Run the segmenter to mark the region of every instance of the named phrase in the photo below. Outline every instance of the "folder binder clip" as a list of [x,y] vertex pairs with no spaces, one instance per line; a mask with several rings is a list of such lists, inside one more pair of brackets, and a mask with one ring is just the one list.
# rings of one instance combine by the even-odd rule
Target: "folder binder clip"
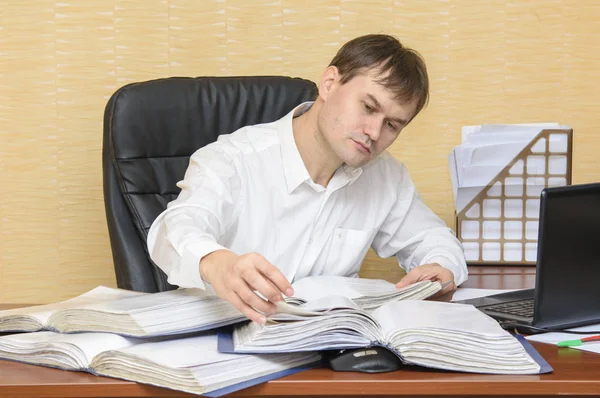
[[572,178],[572,129],[543,129],[511,160],[456,216],[456,228],[457,238],[462,242],[468,265],[477,265],[501,264],[506,265],[535,265],[537,257],[537,245],[539,221],[539,205],[541,191],[544,187],[570,185]]

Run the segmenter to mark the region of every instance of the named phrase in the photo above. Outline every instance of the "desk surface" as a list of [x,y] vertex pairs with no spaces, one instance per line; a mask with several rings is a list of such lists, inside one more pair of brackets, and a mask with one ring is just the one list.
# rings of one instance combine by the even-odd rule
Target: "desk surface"
[[[233,394],[235,396],[322,396],[326,395],[349,396],[392,396],[396,395],[431,396],[507,396],[600,395],[600,355],[538,343],[533,344],[554,369],[553,373],[544,375],[509,376],[485,375],[406,369],[388,373],[372,375],[356,373],[338,373],[325,369],[314,369],[259,385]],[[0,397],[174,397],[193,396],[185,393],[119,380],[5,361],[0,361]],[[497,267],[500,272],[492,274],[486,271],[471,273],[467,287],[504,288],[520,288],[533,286],[535,276],[527,268],[519,269]],[[2,309],[10,307],[5,304]]]

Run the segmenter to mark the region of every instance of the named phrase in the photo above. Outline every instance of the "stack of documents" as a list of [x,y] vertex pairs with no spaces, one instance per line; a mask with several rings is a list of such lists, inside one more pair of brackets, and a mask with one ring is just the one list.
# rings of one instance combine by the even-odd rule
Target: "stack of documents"
[[449,155],[449,167],[457,217],[457,236],[463,243],[467,260],[473,262],[486,262],[527,263],[536,261],[540,194],[545,187],[569,185],[571,178],[571,152],[572,128],[554,123],[534,124],[465,126],[462,131],[462,144],[454,148]]
[[57,303],[47,305],[0,311],[0,332],[49,330],[66,333],[75,332],[108,332],[137,337],[147,337],[187,333],[211,329],[242,321],[246,319],[232,304],[203,290],[195,289],[181,289],[150,294],[100,286],[77,297]]
[[242,321],[246,319],[232,304],[203,290],[188,288],[130,297],[112,301],[89,304],[83,307],[65,308],[52,314],[48,321],[51,330],[67,333],[87,331],[116,333],[128,336],[145,337],[188,333],[211,329]]
[[[45,330],[65,333],[80,332],[107,332],[133,337],[151,337],[183,334],[213,329],[247,320],[231,303],[203,290],[190,288],[167,291],[151,294],[100,286],[77,297],[53,304],[0,311],[0,332],[29,332]],[[337,276],[311,276],[294,282],[292,286],[296,296],[286,298],[286,303],[299,304],[325,296],[330,295],[332,291],[353,299],[364,309],[373,309],[389,301],[426,299],[443,288],[439,282],[426,280],[398,289],[391,283],[384,280],[352,278]]]
[[[69,370],[77,370],[195,393],[217,396],[319,365],[323,356],[317,352],[285,353],[253,355],[244,355],[221,353],[217,351],[217,329],[223,326],[248,320],[231,303],[200,289],[181,289],[150,294],[100,286],[80,296],[58,303],[4,311],[0,311],[0,332],[30,332],[0,337],[0,358]],[[288,303],[304,303],[331,291],[347,295],[351,304],[371,309],[388,302],[403,300],[423,300],[442,289],[441,283],[427,280],[399,289],[387,281],[330,276],[313,276],[293,282],[295,296],[285,298]],[[290,304],[280,304],[293,308]]]
[[368,347],[376,345],[385,347],[405,363],[438,369],[491,374],[537,374],[551,371],[549,365],[539,357],[529,345],[503,330],[497,322],[471,305],[417,300],[390,301],[373,311],[363,311],[351,299],[341,296],[331,296],[315,300],[298,307],[281,307],[279,312],[269,317],[266,325],[254,323],[236,325],[232,335],[219,335],[219,351],[233,353],[279,353]]
[[[442,290],[440,282],[427,280],[399,289],[388,281],[332,276],[312,276],[293,282],[294,296],[277,303],[279,312],[268,317],[267,326],[250,322],[228,302],[199,289],[185,289],[149,294],[100,286],[78,297],[58,303],[28,308],[0,311],[0,332],[19,331],[27,333],[0,336],[0,358],[68,370],[80,371],[211,396],[218,396],[321,365],[325,359],[320,350],[383,345],[406,363],[440,369],[478,373],[529,374],[545,373],[552,370],[527,342],[516,339],[490,318],[472,306],[423,300]],[[235,333],[225,333],[221,326],[236,324]]]
[[0,357],[6,359],[67,370],[74,370],[154,385],[209,396],[218,396],[275,378],[294,373],[318,365],[321,359],[320,353],[299,353],[264,355],[237,355],[220,353],[217,349],[217,334],[212,332],[174,339],[157,338],[149,339],[129,338],[109,333],[82,333],[68,334],[42,331],[37,332],[4,336],[0,337]]

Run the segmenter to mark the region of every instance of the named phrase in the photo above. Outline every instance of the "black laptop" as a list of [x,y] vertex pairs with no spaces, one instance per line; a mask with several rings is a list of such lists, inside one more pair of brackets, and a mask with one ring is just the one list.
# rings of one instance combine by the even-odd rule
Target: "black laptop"
[[600,183],[545,188],[541,194],[535,288],[499,294],[482,298],[458,301],[475,305],[482,311],[510,328],[516,328],[531,333],[600,323]]

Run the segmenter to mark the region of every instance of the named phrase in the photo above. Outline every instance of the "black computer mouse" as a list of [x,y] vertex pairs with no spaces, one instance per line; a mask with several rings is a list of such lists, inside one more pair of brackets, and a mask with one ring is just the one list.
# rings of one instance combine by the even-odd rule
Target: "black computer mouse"
[[347,350],[343,350],[333,355],[329,360],[330,367],[335,371],[349,371],[369,373],[377,373],[394,371],[398,369],[403,365],[400,359],[394,354],[385,348],[378,346],[372,346],[374,347]]

